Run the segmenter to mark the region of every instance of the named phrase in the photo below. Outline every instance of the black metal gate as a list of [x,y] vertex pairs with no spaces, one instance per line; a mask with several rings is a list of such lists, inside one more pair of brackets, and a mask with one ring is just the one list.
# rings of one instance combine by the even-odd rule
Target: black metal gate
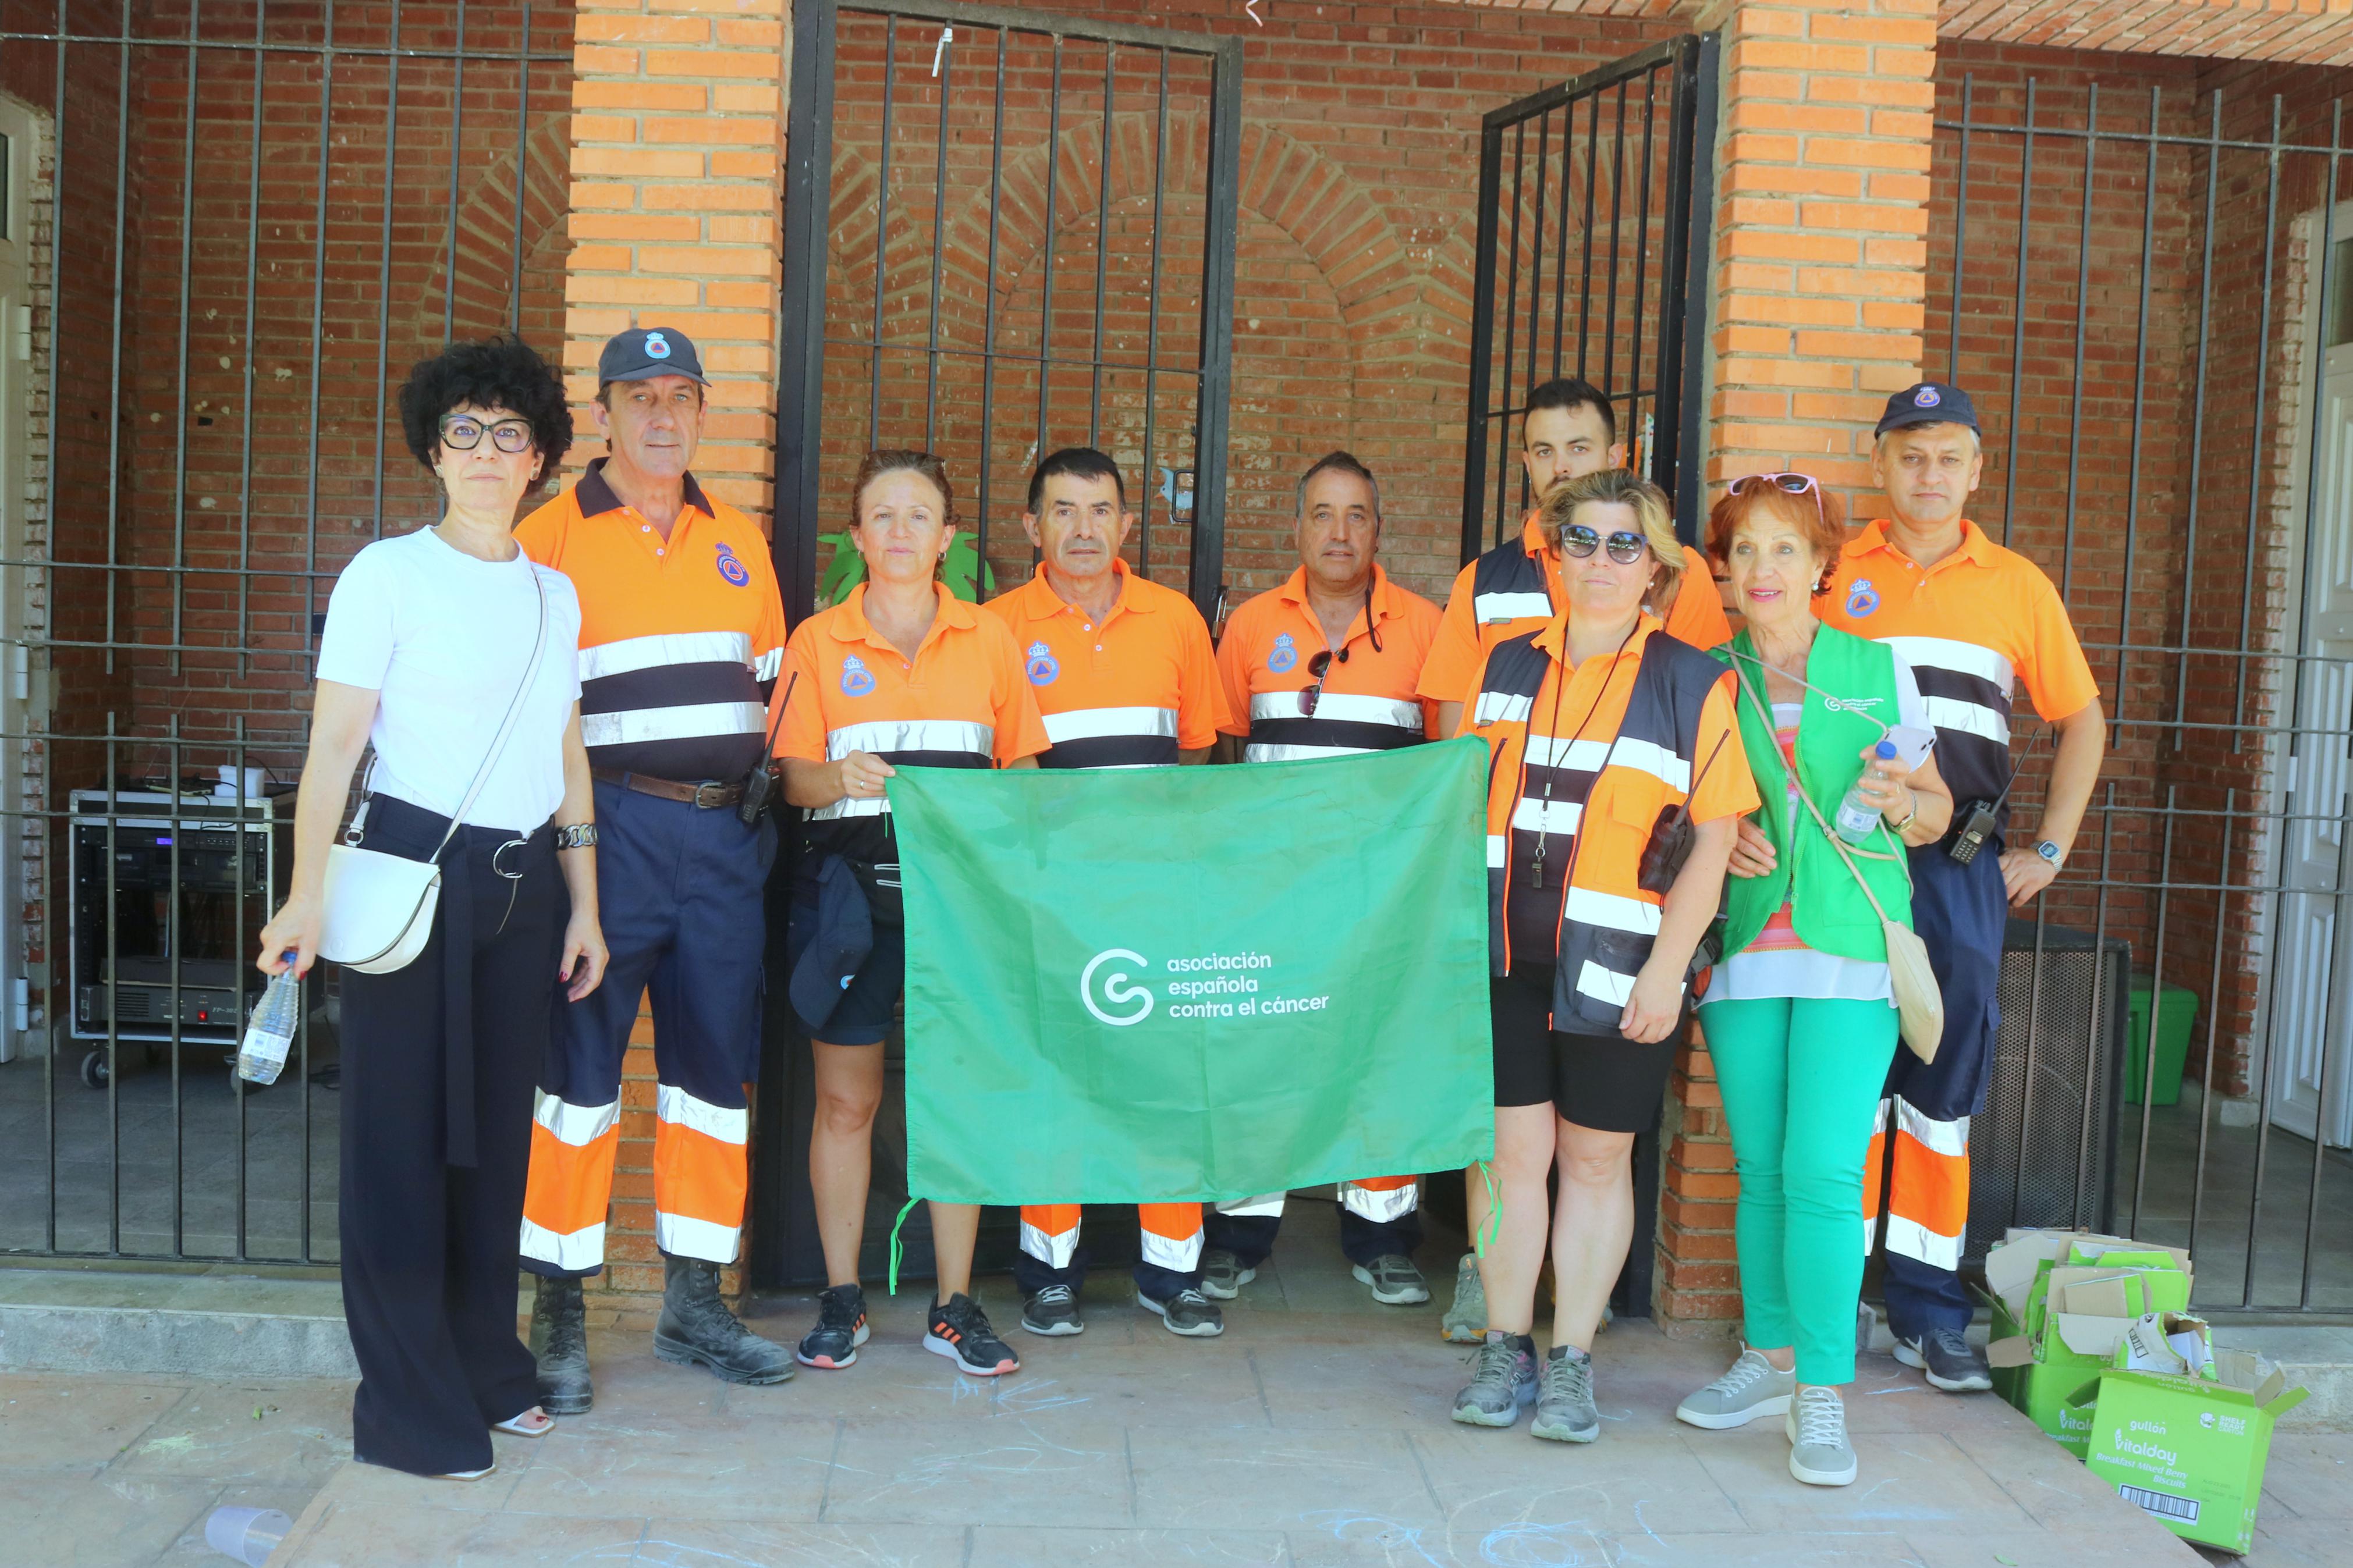
[[[950,0],[796,0],[794,17],[777,443],[776,567],[794,620],[844,593],[849,483],[863,452],[877,447],[923,447],[945,458],[975,555],[950,581],[979,599],[1029,574],[1032,556],[1018,523],[1034,460],[1064,445],[1099,446],[1122,465],[1137,520],[1131,566],[1186,591],[1214,625],[1221,589],[1240,124],[1240,41]],[[823,1274],[807,1177],[813,1081],[809,1054],[774,987],[760,1095],[752,1268],[757,1284],[801,1283]],[[877,1142],[865,1271],[878,1271],[904,1187],[903,1060],[894,1035]],[[906,1226],[909,1269],[928,1273],[928,1229],[920,1210]],[[994,1214],[983,1232],[983,1266],[1011,1250],[1010,1223]],[[771,943],[780,944],[786,921],[771,909]]]
[[1465,563],[1514,530],[1532,499],[1517,461],[1516,422],[1528,393],[1546,379],[1573,374],[1609,395],[1630,463],[1675,496],[1678,531],[1695,542],[1704,490],[1683,437],[1700,420],[1707,272],[1713,203],[1717,41],[1715,35],[1679,37],[1491,111],[1483,119],[1461,533]]

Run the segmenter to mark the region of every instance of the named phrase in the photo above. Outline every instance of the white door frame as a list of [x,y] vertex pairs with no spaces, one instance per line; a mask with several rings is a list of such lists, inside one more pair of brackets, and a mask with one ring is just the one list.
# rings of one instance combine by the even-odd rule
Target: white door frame
[[[0,216],[0,560],[28,559],[27,510],[31,475],[33,249],[34,182],[47,117],[14,100],[0,96],[0,136],[6,137],[5,161],[0,161],[0,181],[5,184],[5,213]],[[0,739],[0,1063],[16,1057],[27,1021],[19,1003],[28,1000],[22,921],[26,907],[23,850],[28,803],[24,784],[27,742]],[[0,565],[0,733],[23,734],[27,726],[30,663],[23,642],[26,622],[26,574],[24,568]]]

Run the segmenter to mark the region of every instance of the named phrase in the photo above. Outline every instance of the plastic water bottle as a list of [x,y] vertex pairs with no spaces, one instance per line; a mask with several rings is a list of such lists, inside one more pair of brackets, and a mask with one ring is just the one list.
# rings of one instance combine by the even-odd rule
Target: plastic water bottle
[[[1840,837],[1851,844],[1859,846],[1868,840],[1880,825],[1883,815],[1878,808],[1869,804],[1862,793],[1862,779],[1859,779],[1843,798],[1833,819],[1833,826]],[[1893,761],[1899,753],[1893,742],[1883,740],[1875,746],[1874,754],[1879,761]]]
[[299,955],[291,951],[282,955],[289,967],[271,979],[250,1018],[235,1064],[237,1077],[264,1086],[273,1083],[280,1074],[299,1025],[301,981],[291,966]]

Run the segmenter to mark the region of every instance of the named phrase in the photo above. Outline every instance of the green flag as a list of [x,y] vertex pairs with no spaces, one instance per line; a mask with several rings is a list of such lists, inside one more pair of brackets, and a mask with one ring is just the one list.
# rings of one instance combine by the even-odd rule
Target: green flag
[[995,1204],[1234,1198],[1339,1180],[1452,1169],[1493,1152],[1482,745],[1465,739],[1358,757],[1287,763],[1119,771],[902,769],[889,784],[905,887],[909,1190],[930,1199]]

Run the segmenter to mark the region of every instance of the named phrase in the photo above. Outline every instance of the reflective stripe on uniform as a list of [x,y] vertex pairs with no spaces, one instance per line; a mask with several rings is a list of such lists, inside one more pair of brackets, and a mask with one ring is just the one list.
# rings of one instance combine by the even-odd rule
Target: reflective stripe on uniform
[[1474,620],[1482,625],[1499,624],[1514,620],[1532,619],[1549,620],[1555,612],[1549,595],[1541,592],[1497,591],[1475,594],[1473,600]]
[[1572,887],[1568,892],[1564,912],[1566,920],[1648,936],[1656,936],[1661,927],[1661,905],[1643,900],[1581,887]]
[[1419,1207],[1419,1185],[1417,1177],[1403,1176],[1341,1182],[1338,1188],[1339,1201],[1345,1209],[1376,1224],[1398,1220]]
[[734,1261],[748,1184],[747,1152],[748,1109],[712,1104],[673,1084],[659,1084],[657,1092],[653,1183],[657,1242],[666,1253],[721,1263]]
[[694,738],[742,734],[764,735],[765,711],[754,702],[717,702],[581,715],[583,743],[589,748]]
[[720,1107],[697,1099],[674,1085],[658,1085],[656,1111],[659,1121],[684,1127],[718,1141],[741,1145],[747,1142],[748,1109]]
[[855,752],[881,754],[914,752],[970,753],[985,758],[992,756],[994,732],[992,725],[963,721],[934,720],[868,721],[828,731],[828,760],[839,760]]
[[1971,1167],[1968,1152],[1968,1117],[1945,1121],[1930,1119],[1897,1096],[1893,1106],[1893,1148],[1889,1187],[1886,1245],[1890,1251],[1947,1270],[1957,1268],[1967,1226]]
[[605,1135],[617,1125],[619,1107],[617,1100],[601,1106],[575,1106],[543,1090],[537,1091],[533,1120],[560,1142],[575,1147],[586,1145]]
[[1176,710],[1155,707],[1102,707],[1043,714],[1044,722],[1050,740],[1058,745],[1071,741],[1111,737],[1176,737],[1178,732]]
[[1486,864],[1489,869],[1503,869],[1507,864],[1509,845],[1507,835],[1486,835]]
[[1635,977],[1618,973],[1604,968],[1589,959],[1582,963],[1576,988],[1581,993],[1622,1007],[1629,1001]]
[[[703,631],[659,634],[622,639],[579,649],[579,679],[585,682],[621,674],[674,665],[717,663],[752,664],[750,636],[741,631]],[[781,650],[772,650],[769,660],[781,660]]]
[[1889,1253],[1905,1257],[1948,1272],[1957,1271],[1961,1255],[1961,1237],[1957,1234],[1944,1237],[1917,1223],[1891,1213],[1887,1219],[1886,1248]]
[[1251,763],[1284,762],[1371,754],[1373,748],[1260,742],[1249,742],[1244,747],[1244,761]]
[[754,679],[764,682],[775,681],[779,677],[785,655],[785,648],[780,646],[762,655],[754,664]]
[[1995,649],[1957,639],[1914,636],[1896,636],[1879,639],[1915,668],[1922,667],[1949,670],[1989,682],[2007,694],[2014,688],[2014,669],[2010,660]]
[[1581,803],[1568,801],[1546,801],[1539,797],[1523,796],[1514,806],[1511,825],[1516,830],[1548,835],[1574,835],[1578,829],[1583,809]]
[[2008,745],[2011,737],[2008,723],[1997,710],[1980,704],[1947,697],[1924,695],[1922,700],[1925,715],[1934,727],[1976,736],[2000,745]]
[[1477,696],[1473,708],[1472,720],[1474,727],[1482,727],[1498,722],[1525,723],[1528,721],[1533,704],[1532,696],[1482,689]]
[[1178,1238],[1156,1234],[1146,1223],[1140,1231],[1141,1257],[1145,1263],[1175,1272],[1187,1274],[1199,1268],[1205,1239],[1197,1206],[1191,1234]]
[[840,801],[812,810],[810,821],[823,821],[851,817],[881,816],[891,810],[887,797],[845,797]]
[[522,1256],[571,1272],[592,1270],[603,1263],[603,1239],[618,1143],[618,1100],[597,1106],[575,1106],[543,1090],[536,1093],[521,1232]]
[[1023,1253],[1059,1269],[1070,1267],[1081,1235],[1081,1206],[1074,1204],[1060,1205],[1023,1205],[1020,1211],[1019,1247]]
[[1311,718],[1318,721],[1389,724],[1420,733],[1425,721],[1419,700],[1335,692],[1327,689],[1319,692],[1315,711],[1311,717],[1300,713],[1300,691],[1260,692],[1251,697],[1251,720]]
[[521,1223],[521,1258],[543,1263],[568,1273],[585,1273],[601,1267],[604,1258],[606,1224],[601,1221],[567,1234],[553,1233],[526,1217]]
[[1894,1101],[1897,1130],[1936,1154],[1953,1157],[1967,1157],[1970,1118],[1964,1116],[1954,1121],[1943,1121],[1931,1119],[1899,1097]]
[[669,1213],[657,1206],[655,1216],[655,1237],[659,1249],[668,1255],[725,1265],[734,1263],[739,1249],[740,1227],[721,1225],[692,1216]]

